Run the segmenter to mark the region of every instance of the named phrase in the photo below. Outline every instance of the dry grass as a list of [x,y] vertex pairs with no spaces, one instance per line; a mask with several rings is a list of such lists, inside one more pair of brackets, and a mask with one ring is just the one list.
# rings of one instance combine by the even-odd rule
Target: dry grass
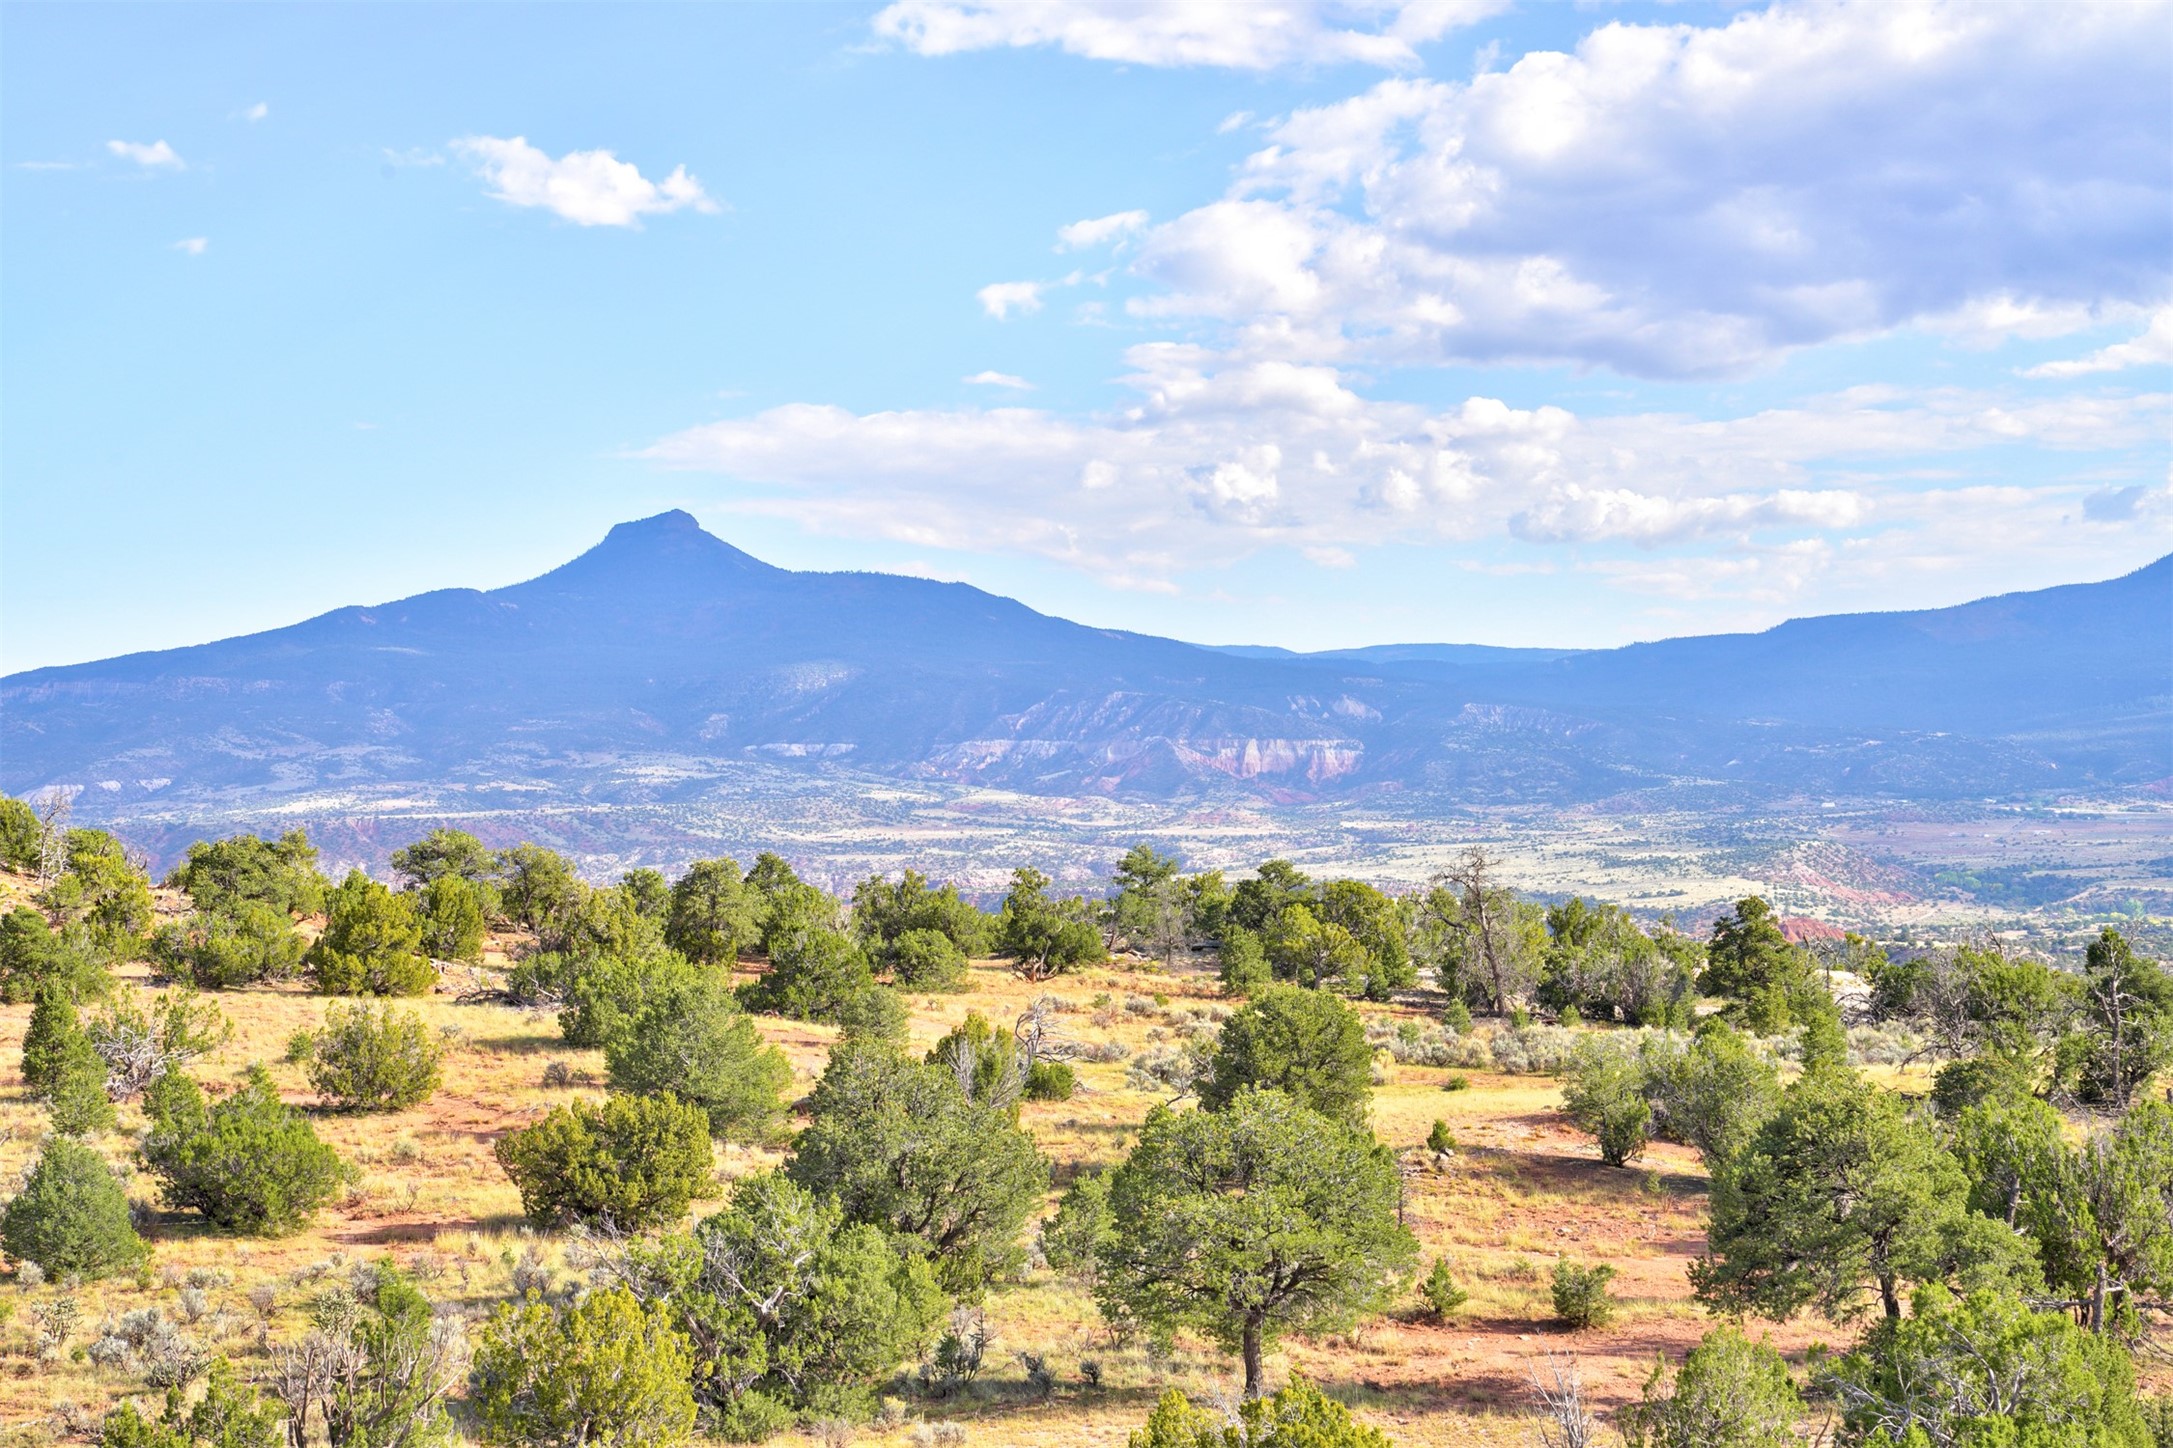
[[[1304,1370],[1405,1446],[1527,1443],[1528,1363],[1550,1351],[1573,1351],[1603,1404],[1634,1397],[1657,1351],[1677,1358],[1708,1326],[1689,1299],[1683,1267],[1702,1248],[1703,1177],[1693,1154],[1662,1146],[1632,1169],[1610,1169],[1558,1119],[1552,1081],[1471,1072],[1469,1090],[1442,1091],[1443,1070],[1395,1065],[1375,1095],[1374,1127],[1391,1146],[1418,1147],[1436,1116],[1447,1121],[1463,1148],[1445,1169],[1414,1169],[1405,1208],[1428,1258],[1446,1255],[1472,1300],[1446,1324],[1399,1312],[1346,1338],[1288,1341],[1270,1363],[1274,1377]],[[428,1291],[480,1313],[511,1293],[513,1266],[528,1252],[562,1274],[559,1243],[531,1236],[518,1217],[518,1198],[490,1155],[493,1140],[574,1094],[601,1096],[600,1055],[564,1047],[551,1018],[439,996],[411,1003],[449,1042],[444,1088],[424,1107],[385,1116],[319,1115],[318,1130],[362,1171],[357,1187],[294,1237],[255,1241],[209,1233],[181,1213],[157,1219],[153,1269],[141,1278],[80,1287],[79,1348],[102,1317],[152,1304],[174,1310],[191,1271],[213,1282],[204,1332],[247,1371],[273,1339],[301,1329],[301,1306],[315,1277],[386,1254],[429,1275]],[[970,1445],[1121,1444],[1169,1384],[1203,1395],[1233,1391],[1233,1364],[1201,1342],[1183,1341],[1167,1359],[1111,1344],[1086,1296],[1073,1284],[1043,1272],[991,1295],[986,1314],[996,1337],[983,1378],[963,1399],[907,1406],[913,1416],[959,1422]],[[1178,1032],[1177,1012],[1221,1000],[1212,977],[1105,968],[1037,987],[984,962],[964,993],[910,997],[912,1041],[923,1050],[973,1009],[1007,1023],[1045,992],[1068,1003],[1062,1028],[1079,1041],[1117,1040],[1133,1052]],[[1123,1063],[1081,1064],[1081,1092],[1068,1103],[1026,1103],[1022,1120],[1057,1166],[1057,1181],[1119,1159],[1155,1098],[1127,1088]],[[62,1401],[97,1410],[143,1387],[124,1373],[77,1360],[40,1369],[30,1349],[29,1306],[63,1289],[0,1287],[12,1315],[0,1332],[0,1425],[44,1423]],[[254,1062],[267,1063],[292,1102],[315,1106],[300,1068],[279,1063],[292,1033],[318,1024],[325,1001],[297,987],[264,987],[216,996],[237,1029],[232,1044],[197,1070],[216,1089]],[[1550,1326],[1546,1274],[1560,1255],[1613,1262],[1623,1309],[1610,1329],[1568,1338]],[[44,1128],[41,1109],[24,1099],[17,1070],[28,1006],[0,1009],[0,1182],[32,1162]],[[764,1018],[762,1030],[790,1056],[801,1095],[820,1073],[833,1031]],[[719,1173],[734,1178],[773,1164],[776,1155],[724,1146]],[[1052,1397],[1034,1398],[1017,1354],[1045,1357],[1059,1384]],[[141,1115],[131,1106],[103,1148],[125,1169]],[[904,1445],[912,1440],[912,1420],[862,1429],[855,1442]],[[554,1060],[578,1073],[572,1088],[545,1089],[543,1071]],[[1801,1350],[1820,1332],[1798,1327],[1774,1335],[1787,1350]],[[250,1297],[260,1283],[277,1293],[265,1322]],[[1364,1008],[1389,1019],[1421,1016],[1417,1006]],[[1127,996],[1167,1000],[1142,1013],[1122,1009]],[[1100,1364],[1100,1386],[1086,1386],[1080,1363]],[[129,1190],[149,1201],[153,1184],[137,1174]]]

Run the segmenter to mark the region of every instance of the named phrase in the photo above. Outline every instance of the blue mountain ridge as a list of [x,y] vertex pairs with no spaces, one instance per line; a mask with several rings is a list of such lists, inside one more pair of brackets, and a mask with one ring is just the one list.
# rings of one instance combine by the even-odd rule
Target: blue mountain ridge
[[1304,654],[1265,648],[1214,648],[1067,622],[966,585],[871,573],[788,572],[750,557],[675,511],[615,527],[599,545],[537,579],[489,592],[449,588],[209,644],[19,673],[0,680],[0,787],[19,794],[58,784],[131,791],[292,790],[399,781],[536,779],[633,758],[778,759],[1053,794],[1099,793],[1177,798],[1233,791],[1292,801],[1379,790],[1433,791],[1468,801],[1587,800],[1686,779],[1726,783],[1747,791],[1953,797],[2154,786],[2173,778],[2173,556],[2115,580],[1992,597],[1949,609],[1798,619],[1760,633],[1681,638],[1604,650],[1495,649],[1468,645],[1392,645]]

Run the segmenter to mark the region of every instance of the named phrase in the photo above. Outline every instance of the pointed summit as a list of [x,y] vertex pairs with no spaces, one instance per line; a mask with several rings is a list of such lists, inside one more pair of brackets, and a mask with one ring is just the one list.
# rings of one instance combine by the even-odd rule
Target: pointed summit
[[783,577],[787,572],[761,561],[705,531],[691,513],[676,509],[613,526],[602,541],[560,568],[516,588],[520,591],[583,592],[595,589],[650,595],[680,591],[708,592],[722,586]]

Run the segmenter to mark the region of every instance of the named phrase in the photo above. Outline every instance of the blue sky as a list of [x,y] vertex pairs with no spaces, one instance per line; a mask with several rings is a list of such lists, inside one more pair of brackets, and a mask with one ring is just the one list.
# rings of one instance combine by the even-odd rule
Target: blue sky
[[445,585],[504,585],[563,562],[617,521],[680,505],[755,554],[795,568],[882,568],[963,579],[1080,620],[1199,639],[1325,647],[1402,639],[1580,645],[1761,626],[1801,613],[1916,606],[2120,573],[2173,549],[2173,15],[2161,5],[1508,6],[1492,0],[1277,0],[1250,6],[908,0],[892,6],[10,6],[0,13],[0,669],[13,670],[215,638]]

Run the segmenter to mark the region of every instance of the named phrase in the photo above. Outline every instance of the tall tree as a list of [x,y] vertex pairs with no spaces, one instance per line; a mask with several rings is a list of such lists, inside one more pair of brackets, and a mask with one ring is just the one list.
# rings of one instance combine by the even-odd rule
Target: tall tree
[[1363,1125],[1370,1100],[1372,1055],[1360,1017],[1334,996],[1283,984],[1263,990],[1225,1023],[1207,1080],[1200,1085],[1201,1105],[1214,1109],[1228,1106],[1244,1090],[1257,1087],[1282,1091],[1307,1108],[1354,1128]]
[[737,863],[728,857],[695,861],[672,886],[665,935],[666,942],[691,960],[705,963],[734,961],[741,951],[751,950],[760,938],[761,898],[746,886]]
[[1401,1181],[1392,1157],[1366,1134],[1307,1109],[1278,1091],[1244,1091],[1222,1111],[1152,1111],[1131,1156],[1111,1175],[1107,1230],[1097,1245],[1097,1298],[1112,1321],[1133,1320],[1162,1331],[1192,1326],[1241,1355],[1248,1399],[1263,1391],[1263,1355],[1285,1332],[1334,1330],[1389,1302],[1416,1259],[1417,1243],[1397,1220]]

